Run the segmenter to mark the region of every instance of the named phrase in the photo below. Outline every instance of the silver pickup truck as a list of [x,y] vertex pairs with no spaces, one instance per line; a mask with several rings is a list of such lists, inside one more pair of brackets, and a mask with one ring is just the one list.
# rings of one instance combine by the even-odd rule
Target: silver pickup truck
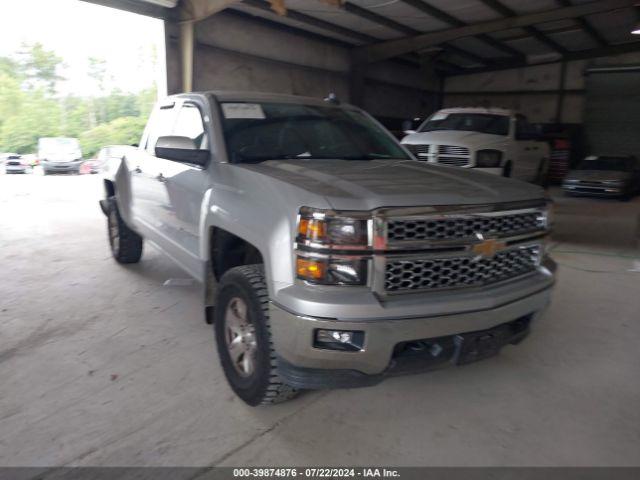
[[393,374],[422,371],[451,363],[460,365],[494,355],[505,345],[519,343],[549,302],[556,264],[544,253],[551,222],[549,207],[540,187],[488,174],[419,162],[375,120],[361,109],[335,101],[290,96],[224,92],[175,95],[155,107],[138,147],[119,159],[110,159],[105,179],[105,199],[100,202],[108,221],[109,240],[114,258],[121,263],[135,263],[141,258],[144,241],[157,247],[203,285],[205,317],[214,327],[220,361],[232,389],[249,405],[275,403],[292,397],[300,389],[370,386]]

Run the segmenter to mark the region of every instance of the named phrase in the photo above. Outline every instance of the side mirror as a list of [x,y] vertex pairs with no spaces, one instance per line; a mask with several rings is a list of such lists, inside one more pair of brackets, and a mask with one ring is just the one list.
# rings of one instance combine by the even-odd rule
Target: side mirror
[[209,150],[198,149],[193,140],[187,137],[177,136],[164,136],[158,138],[155,148],[155,154],[157,157],[182,163],[192,164],[200,166],[205,166],[209,160],[210,154]]

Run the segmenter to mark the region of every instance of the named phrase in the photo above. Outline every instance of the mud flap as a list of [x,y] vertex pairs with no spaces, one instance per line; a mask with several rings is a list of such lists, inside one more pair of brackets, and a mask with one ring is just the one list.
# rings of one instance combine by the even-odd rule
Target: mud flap
[[104,215],[108,216],[109,214],[109,208],[108,199],[102,199],[104,200],[100,200],[99,203],[101,209]]
[[213,271],[210,260],[205,265],[206,270],[204,286],[204,312],[205,322],[208,324],[213,324],[215,303],[215,298],[217,287],[217,282],[213,274]]

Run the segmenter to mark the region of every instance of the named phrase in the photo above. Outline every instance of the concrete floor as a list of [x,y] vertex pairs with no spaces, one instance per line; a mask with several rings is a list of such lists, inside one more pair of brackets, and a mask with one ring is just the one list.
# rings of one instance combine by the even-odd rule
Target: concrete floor
[[164,281],[185,276],[157,252],[148,248],[140,264],[125,268],[112,262],[106,242],[105,221],[96,203],[101,190],[96,176],[0,176],[0,184],[0,465],[184,465],[409,465],[640,465],[640,258],[636,242],[640,198],[629,203],[558,197],[555,257],[560,265],[555,301],[530,338],[520,346],[507,348],[499,357],[464,367],[393,379],[368,389],[310,392],[289,403],[270,408],[248,408],[231,393],[218,364],[211,328],[202,321],[199,290],[196,285],[164,286]]

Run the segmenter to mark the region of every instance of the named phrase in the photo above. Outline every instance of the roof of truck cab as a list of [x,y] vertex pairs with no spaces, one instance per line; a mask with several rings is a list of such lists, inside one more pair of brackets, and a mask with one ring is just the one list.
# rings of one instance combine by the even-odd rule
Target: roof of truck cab
[[512,110],[500,108],[469,107],[457,107],[455,108],[449,108],[440,110],[435,113],[445,114],[468,113],[484,114],[488,114],[510,116],[516,113]]
[[327,102],[323,98],[269,93],[240,91],[212,91],[196,92],[205,95],[211,95],[221,102],[262,102],[285,103],[291,103],[324,106],[346,106],[349,104],[341,102],[338,104]]

